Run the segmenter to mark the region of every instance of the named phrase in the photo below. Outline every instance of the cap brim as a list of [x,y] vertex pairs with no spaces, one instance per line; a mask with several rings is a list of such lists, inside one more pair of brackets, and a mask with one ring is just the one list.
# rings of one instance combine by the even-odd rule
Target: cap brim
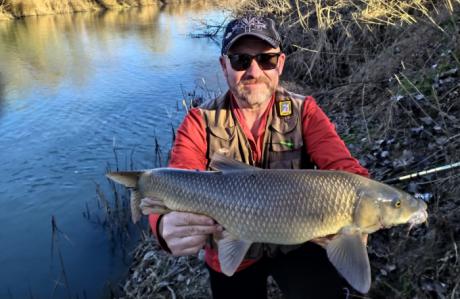
[[275,48],[279,47],[280,43],[264,35],[258,33],[250,32],[244,32],[246,33],[242,33],[233,38],[229,43],[228,41],[226,48],[222,50],[222,55],[226,54],[233,44],[242,37],[247,36],[253,36],[258,38],[266,42],[274,48]]

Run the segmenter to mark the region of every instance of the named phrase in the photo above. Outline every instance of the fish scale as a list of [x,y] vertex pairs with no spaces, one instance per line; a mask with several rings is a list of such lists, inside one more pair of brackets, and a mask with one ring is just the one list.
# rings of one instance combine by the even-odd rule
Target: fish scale
[[152,185],[157,190],[155,196],[165,199],[166,206],[173,210],[205,214],[213,218],[232,234],[242,239],[247,239],[256,242],[268,242],[282,244],[293,244],[309,240],[316,237],[334,233],[346,223],[350,223],[356,198],[355,191],[360,182],[359,177],[348,174],[339,176],[336,172],[326,172],[282,170],[268,172],[255,170],[234,171],[225,175],[217,172],[193,172],[178,170],[155,170],[151,175]]

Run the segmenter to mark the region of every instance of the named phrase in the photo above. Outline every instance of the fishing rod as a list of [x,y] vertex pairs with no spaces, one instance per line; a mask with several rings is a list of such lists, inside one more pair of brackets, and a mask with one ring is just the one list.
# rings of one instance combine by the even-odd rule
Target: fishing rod
[[430,174],[435,173],[460,167],[460,160],[459,162],[453,163],[446,165],[426,170],[421,171],[406,175],[395,178],[388,179],[383,181],[385,183],[393,183],[424,176]]

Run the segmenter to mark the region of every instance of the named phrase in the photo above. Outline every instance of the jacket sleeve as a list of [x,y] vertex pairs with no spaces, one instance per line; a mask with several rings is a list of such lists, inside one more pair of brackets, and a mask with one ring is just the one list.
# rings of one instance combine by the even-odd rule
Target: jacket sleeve
[[319,169],[332,170],[341,170],[350,172],[365,176],[369,176],[368,170],[361,166],[357,160],[352,157],[344,142],[337,133],[334,126],[312,97],[307,97],[305,101],[302,115],[303,137],[306,147],[307,152]]
[[[207,146],[205,125],[199,109],[194,108],[185,117],[177,132],[175,141],[171,151],[171,157],[168,166],[172,168],[190,169],[205,170],[207,165],[206,152]],[[162,215],[156,214],[149,214],[149,224],[153,233],[157,238],[161,247],[167,251],[170,251],[166,243],[159,234],[159,222],[161,219]]]
[[203,118],[199,109],[196,108],[191,110],[182,123],[179,128],[176,135],[176,139],[171,151],[171,158],[169,163],[169,167],[187,169],[205,170],[208,162],[206,156],[207,148],[206,131]]

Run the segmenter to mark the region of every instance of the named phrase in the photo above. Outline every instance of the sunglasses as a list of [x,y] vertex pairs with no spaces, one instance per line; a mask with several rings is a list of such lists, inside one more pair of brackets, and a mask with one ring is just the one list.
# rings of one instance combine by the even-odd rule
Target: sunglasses
[[277,67],[279,57],[282,53],[261,53],[256,55],[244,54],[230,54],[226,55],[229,59],[231,65],[234,70],[238,71],[242,71],[248,69],[251,64],[253,59],[255,59],[261,69],[265,70],[269,70],[273,69]]

